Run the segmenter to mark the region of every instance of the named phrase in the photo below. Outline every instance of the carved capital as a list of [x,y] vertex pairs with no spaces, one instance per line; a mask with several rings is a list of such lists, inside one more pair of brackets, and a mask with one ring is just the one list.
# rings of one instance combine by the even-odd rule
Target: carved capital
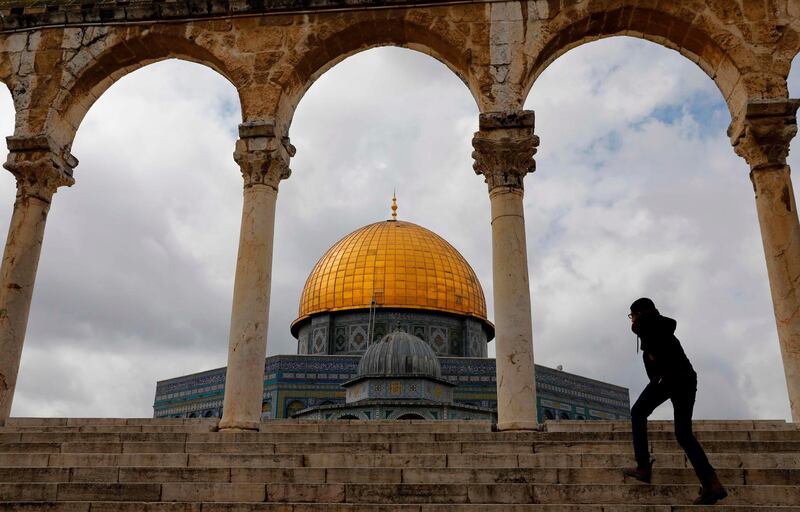
[[13,174],[17,181],[17,188],[18,196],[25,197],[36,197],[48,203],[58,188],[62,186],[69,186],[74,185],[73,170],[78,164],[77,159],[69,153],[68,149],[56,149],[47,136],[31,137],[19,137],[14,136],[6,138],[9,151],[7,159],[3,166]]
[[287,178],[292,174],[289,165],[290,159],[297,152],[287,137],[279,137],[275,134],[274,125],[271,121],[259,121],[240,124],[240,139],[237,141],[233,159],[239,164],[246,187],[263,184],[271,187],[277,191],[280,181]]
[[536,153],[540,138],[534,134],[534,114],[531,110],[512,113],[483,113],[480,117],[479,131],[475,133],[472,143],[474,150],[472,154],[474,161],[473,168],[477,174],[483,174],[490,191],[497,187],[506,187],[522,189],[524,177],[537,169],[533,157]]
[[744,115],[733,123],[729,129],[729,134],[736,153],[747,161],[753,171],[757,171],[765,168],[785,166],[791,141],[797,132],[797,124],[796,113],[800,104],[800,100],[779,99],[777,100],[759,100],[748,103]]

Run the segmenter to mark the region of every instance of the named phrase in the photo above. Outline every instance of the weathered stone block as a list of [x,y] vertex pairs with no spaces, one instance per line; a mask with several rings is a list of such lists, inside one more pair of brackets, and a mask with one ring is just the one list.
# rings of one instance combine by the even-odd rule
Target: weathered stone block
[[345,501],[345,485],[341,484],[267,484],[267,500],[273,502],[286,502],[301,503],[305,502],[328,503],[339,503]]
[[7,501],[51,501],[56,499],[57,491],[57,484],[51,483],[0,483],[0,502]]
[[530,503],[534,503],[533,486],[526,484],[472,484],[468,486],[468,499],[470,503],[489,503],[493,504]]
[[303,455],[289,455],[285,454],[275,455],[266,454],[262,455],[228,454],[188,454],[188,465],[194,467],[230,467],[234,466],[241,467],[298,467],[303,466]]
[[90,483],[58,483],[58,494],[57,499],[61,501],[159,501],[161,494],[161,484],[123,483]]
[[412,503],[468,503],[468,497],[467,486],[462,484],[347,484],[347,503],[393,503],[397,504]]
[[190,468],[186,467],[170,468],[120,467],[118,476],[119,482],[124,483],[131,482],[152,483],[185,482],[226,483],[231,481],[231,469],[227,468]]
[[447,459],[447,467],[463,468],[466,467],[489,467],[493,468],[498,467],[518,467],[518,456],[513,454],[448,454]]
[[164,483],[161,487],[162,491],[161,500],[166,501],[193,502],[263,502],[266,496],[264,484],[238,483],[234,484],[226,483]]
[[291,483],[314,484],[326,483],[326,469],[322,468],[254,468],[231,467],[230,481],[234,483]]
[[58,480],[61,482],[90,482],[94,483],[103,482],[118,482],[120,469],[115,467],[110,467],[104,468],[100,467],[96,468],[82,468],[74,467],[72,468],[48,468],[49,470],[62,469],[69,472],[68,478]]

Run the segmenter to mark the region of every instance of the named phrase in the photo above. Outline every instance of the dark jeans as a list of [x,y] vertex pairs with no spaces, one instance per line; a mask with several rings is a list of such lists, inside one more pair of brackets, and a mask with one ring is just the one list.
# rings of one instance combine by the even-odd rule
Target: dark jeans
[[685,452],[701,482],[707,482],[714,474],[714,469],[710,464],[701,446],[692,432],[692,416],[696,393],[696,381],[692,380],[681,386],[668,386],[662,383],[651,383],[647,385],[631,410],[634,451],[638,467],[647,467],[650,462],[650,456],[648,448],[647,419],[654,410],[668,399],[672,401],[674,412],[674,423],[676,439]]

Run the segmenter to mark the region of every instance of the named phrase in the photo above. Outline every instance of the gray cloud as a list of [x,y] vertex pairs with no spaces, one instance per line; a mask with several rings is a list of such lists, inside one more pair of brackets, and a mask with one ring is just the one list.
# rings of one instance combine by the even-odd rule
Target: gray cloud
[[[679,321],[679,335],[701,377],[697,417],[788,417],[788,406],[752,192],[744,162],[735,156],[724,134],[729,116],[713,83],[691,63],[675,53],[649,43],[618,38],[577,48],[554,63],[537,82],[525,106],[537,111],[537,132],[542,136],[537,172],[526,180],[526,212],[537,362],[629,386],[634,399],[645,380],[625,314],[630,300],[647,293]],[[75,187],[57,193],[48,225],[14,409],[16,415],[150,416],[155,380],[224,365],[241,204],[241,179],[231,156],[239,114],[235,90],[221,77],[199,65],[172,61],[146,67],[115,84],[90,111],[73,148],[81,160]],[[326,249],[353,229],[388,217],[392,189],[397,186],[401,217],[440,233],[465,255],[482,281],[491,310],[491,254],[488,198],[484,183],[472,171],[470,136],[477,127],[477,108],[466,87],[438,61],[408,50],[383,48],[352,56],[321,77],[300,103],[290,134],[298,150],[291,178],[282,184],[278,204],[268,353],[295,353],[295,344],[288,331],[308,272]],[[9,221],[14,182],[8,175],[0,181],[0,223]],[[0,109],[7,134],[13,128],[10,99]]]

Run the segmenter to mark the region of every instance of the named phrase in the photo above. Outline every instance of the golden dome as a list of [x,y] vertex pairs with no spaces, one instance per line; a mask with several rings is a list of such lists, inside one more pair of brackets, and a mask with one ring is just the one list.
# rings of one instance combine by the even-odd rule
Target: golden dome
[[378,308],[407,308],[439,311],[476,317],[487,323],[485,297],[476,274],[461,254],[440,236],[418,225],[403,221],[389,220],[368,225],[351,233],[332,246],[315,265],[305,284],[300,300],[299,317],[291,324],[294,332],[298,323],[315,313],[369,308],[374,297]]

